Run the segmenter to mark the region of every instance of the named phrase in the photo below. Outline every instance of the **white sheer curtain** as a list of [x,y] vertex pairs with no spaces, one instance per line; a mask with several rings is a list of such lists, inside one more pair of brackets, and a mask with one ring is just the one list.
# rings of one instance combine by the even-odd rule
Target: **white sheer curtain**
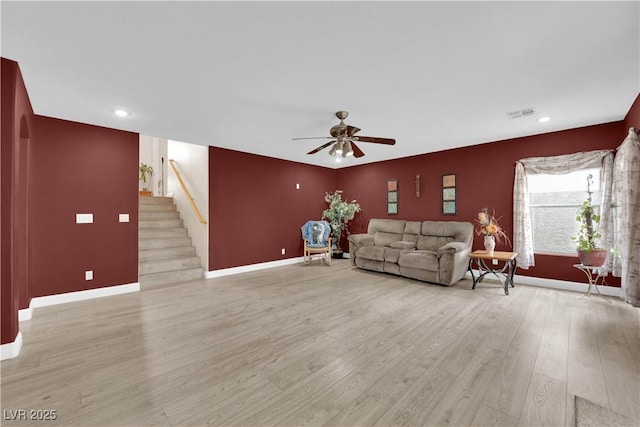
[[621,277],[622,288],[621,297],[627,302],[635,306],[640,306],[640,141],[635,129],[631,128],[627,137],[618,149],[615,159],[614,166],[613,192],[615,201],[614,218],[615,228],[613,246],[619,253],[619,257],[615,258],[613,269],[613,275]]
[[527,180],[527,175],[534,174],[543,174],[560,175],[583,169],[596,168],[601,168],[601,186],[602,190],[601,211],[601,225],[602,243],[611,243],[612,237],[611,193],[613,162],[613,150],[598,150],[587,152],[582,152],[565,155],[549,157],[535,157],[523,159],[516,162],[514,185],[513,232],[513,240],[514,252],[518,252],[517,261],[518,267],[525,269],[535,265]]

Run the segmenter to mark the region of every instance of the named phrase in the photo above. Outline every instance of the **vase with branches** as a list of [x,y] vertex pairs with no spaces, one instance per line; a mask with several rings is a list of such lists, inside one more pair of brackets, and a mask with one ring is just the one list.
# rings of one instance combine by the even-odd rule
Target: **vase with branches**
[[495,218],[495,209],[490,214],[487,207],[484,207],[478,214],[475,220],[477,224],[476,235],[484,235],[484,244],[486,252],[492,255],[496,244],[496,243],[501,244],[503,240],[510,244],[510,240],[498,222],[500,218]]

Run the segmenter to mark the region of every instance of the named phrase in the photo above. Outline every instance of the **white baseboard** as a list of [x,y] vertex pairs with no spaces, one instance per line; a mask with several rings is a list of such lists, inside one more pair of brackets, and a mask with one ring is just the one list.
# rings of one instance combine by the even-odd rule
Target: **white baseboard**
[[32,298],[29,308],[31,309],[35,308],[67,303],[103,297],[129,293],[140,291],[140,284],[137,282],[134,283],[97,288],[88,290],[78,291],[40,297]]
[[18,310],[18,318],[19,322],[30,320],[33,316],[34,308],[85,300],[140,291],[140,284],[137,282],[135,283],[93,289],[46,296],[33,298],[30,303],[29,308]]
[[[514,277],[514,283],[517,287],[518,284],[549,288],[561,290],[565,290],[577,292],[586,293],[588,289],[588,284],[584,283],[537,277],[520,275],[515,274]],[[597,287],[601,294],[616,297],[620,297],[621,292],[621,288],[617,287],[599,285]],[[498,280],[487,274],[486,278],[490,280]],[[471,280],[471,274],[467,271],[466,277]],[[478,275],[478,271],[474,269],[474,274]]]
[[[236,274],[260,270],[288,265],[296,264],[304,262],[304,257],[296,257],[287,259],[260,263],[224,269],[209,271],[205,272],[205,278],[208,279],[226,276]],[[344,252],[344,257],[349,259],[349,253]]]
[[242,273],[277,267],[288,265],[296,264],[304,262],[304,257],[295,257],[297,258],[292,258],[274,261],[260,263],[217,270],[209,271],[205,272],[205,278],[207,279],[220,277]]
[[29,307],[25,309],[20,309],[18,312],[18,318],[19,322],[26,321],[31,319],[33,314],[33,307],[29,306],[31,307]]
[[[19,322],[30,320],[33,316],[34,308],[92,299],[97,298],[135,292],[140,292],[140,284],[137,282],[133,283],[93,289],[32,298],[29,307],[18,311],[18,318]],[[1,353],[0,361],[18,356],[22,346],[22,333],[18,332],[15,342],[4,344],[0,347]]]
[[4,360],[13,358],[18,356],[21,350],[22,346],[22,335],[19,331],[14,341],[10,343],[2,344],[0,347],[0,360]]
[[[560,280],[519,275],[514,275],[514,282],[533,286],[552,288],[555,289],[586,293],[588,289],[588,284],[584,283],[567,281]],[[616,297],[620,297],[621,291],[621,287],[598,285],[597,288],[601,294]]]

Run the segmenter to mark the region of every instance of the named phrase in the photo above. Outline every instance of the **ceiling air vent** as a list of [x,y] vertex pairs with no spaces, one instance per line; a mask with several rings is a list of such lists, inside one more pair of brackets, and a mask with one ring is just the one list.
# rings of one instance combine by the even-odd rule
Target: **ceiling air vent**
[[518,110],[511,112],[506,113],[507,117],[510,119],[515,119],[534,115],[535,113],[535,109],[533,108],[525,108],[527,109]]

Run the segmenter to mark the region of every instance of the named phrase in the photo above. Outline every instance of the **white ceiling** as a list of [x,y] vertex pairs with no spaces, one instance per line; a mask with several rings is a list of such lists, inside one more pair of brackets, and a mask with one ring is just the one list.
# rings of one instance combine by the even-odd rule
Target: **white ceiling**
[[[147,135],[205,145],[211,145],[328,167],[342,167],[623,119],[640,90],[640,2],[202,2],[1,2],[1,54],[19,63],[36,114],[138,132]],[[311,157],[305,154],[326,140],[291,141],[293,137],[328,136],[329,128],[339,122],[334,116],[336,110],[349,110],[348,124],[362,128],[361,135],[396,138],[396,146],[360,143],[366,156],[336,164],[325,150]],[[536,115],[510,121],[505,113],[535,107]],[[125,120],[112,115],[115,108],[128,109],[133,115]],[[546,125],[536,122],[540,116],[552,117]]]

